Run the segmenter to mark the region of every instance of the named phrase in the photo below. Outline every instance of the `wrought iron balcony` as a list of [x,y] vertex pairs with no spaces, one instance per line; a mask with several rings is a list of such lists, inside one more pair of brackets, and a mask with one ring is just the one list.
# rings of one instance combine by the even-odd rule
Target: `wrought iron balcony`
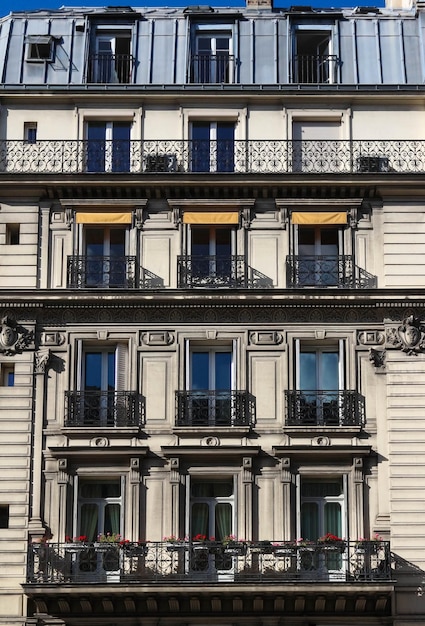
[[425,140],[253,140],[217,141],[165,140],[104,140],[42,140],[31,143],[21,140],[0,140],[0,174],[66,174],[89,173],[153,175],[158,174],[205,173],[272,174],[288,175],[292,174],[375,175],[425,173]]
[[246,391],[224,390],[219,391],[201,390],[191,391],[176,391],[176,426],[195,427],[212,426],[216,427],[239,426],[253,426],[253,411],[252,404]]
[[238,542],[227,547],[218,542],[204,542],[176,541],[172,543],[160,542],[129,543],[125,545],[115,544],[90,544],[50,543],[29,545],[27,583],[37,585],[62,584],[80,584],[85,586],[102,582],[107,583],[135,584],[139,583],[176,585],[186,582],[203,584],[207,581],[214,581],[241,584],[257,584],[309,582],[349,583],[353,585],[361,583],[390,581],[392,577],[390,544],[384,541],[357,542],[343,541],[339,545],[316,542],[284,542],[280,541]]
[[296,55],[294,59],[293,72],[293,82],[313,84],[322,83],[333,83],[337,82],[337,77],[338,57],[335,55]]
[[357,391],[345,390],[332,390],[328,391],[316,390],[286,390],[285,394],[286,402],[286,426],[318,426],[341,427],[360,427],[364,425],[365,419],[365,409],[364,398]]
[[348,255],[336,256],[294,256],[292,255],[287,257],[286,263],[287,277],[287,288],[311,287],[320,288],[333,287],[355,289],[367,289],[376,287],[376,277],[354,264],[353,257]]
[[214,288],[226,287],[231,288],[268,288],[273,286],[271,279],[265,275],[249,266],[242,255],[222,256],[199,256],[183,255],[178,257],[178,286],[185,288],[207,287]]
[[143,424],[144,412],[143,398],[140,394],[130,391],[97,391],[86,390],[82,391],[69,391],[65,392],[66,405],[65,410],[65,427],[105,427],[109,428],[120,427],[138,427]]
[[87,83],[121,83],[123,84],[132,82],[132,78],[134,63],[134,57],[129,54],[121,54],[99,53],[90,56],[88,62],[88,72]]
[[158,288],[163,286],[163,281],[156,275],[143,268],[137,268],[136,260],[136,256],[125,256],[121,257],[111,256],[95,256],[76,255],[68,257],[67,270],[67,286],[70,288],[114,288],[133,289],[137,288],[141,289]]
[[234,79],[235,57],[226,53],[221,53],[217,54],[197,54],[192,56],[190,60],[190,83],[233,83]]

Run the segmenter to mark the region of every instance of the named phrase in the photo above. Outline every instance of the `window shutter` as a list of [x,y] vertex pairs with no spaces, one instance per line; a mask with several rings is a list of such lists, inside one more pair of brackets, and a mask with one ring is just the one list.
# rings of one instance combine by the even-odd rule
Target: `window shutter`
[[116,391],[122,391],[127,390],[128,380],[128,343],[118,343],[116,349]]

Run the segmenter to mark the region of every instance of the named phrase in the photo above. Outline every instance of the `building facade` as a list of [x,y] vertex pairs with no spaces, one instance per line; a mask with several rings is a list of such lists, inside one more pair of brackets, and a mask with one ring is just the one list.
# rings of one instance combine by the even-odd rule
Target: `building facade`
[[181,626],[347,626],[416,626],[425,623],[425,425],[425,183],[425,10],[420,4],[312,10],[308,5],[282,9],[249,0],[244,8],[137,8],[117,6],[12,13],[0,22],[0,626]]

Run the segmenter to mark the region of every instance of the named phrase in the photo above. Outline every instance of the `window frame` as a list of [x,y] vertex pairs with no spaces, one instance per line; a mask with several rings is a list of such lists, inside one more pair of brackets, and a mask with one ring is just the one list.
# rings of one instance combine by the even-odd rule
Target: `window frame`
[[[48,63],[54,61],[55,45],[54,47],[55,38],[51,35],[28,35],[26,38],[26,53],[25,57],[27,62],[34,63]],[[40,50],[39,46],[49,46],[49,53],[44,55],[40,53],[44,50]],[[35,50],[36,54],[32,54]]]

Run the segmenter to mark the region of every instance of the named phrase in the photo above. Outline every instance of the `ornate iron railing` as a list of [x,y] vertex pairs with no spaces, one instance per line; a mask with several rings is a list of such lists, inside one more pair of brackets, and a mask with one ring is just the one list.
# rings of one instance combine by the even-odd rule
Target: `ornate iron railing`
[[216,426],[251,426],[254,421],[253,410],[247,392],[231,390],[213,391],[207,390],[183,391],[178,390],[176,394],[176,425],[189,427]]
[[296,55],[294,59],[293,72],[293,82],[298,83],[306,83],[310,84],[323,83],[332,83],[337,82],[337,73],[338,57],[335,55]]
[[163,542],[154,542],[118,544],[90,544],[54,543],[30,545],[28,556],[27,583],[41,585],[54,583],[87,585],[101,583],[141,584],[178,584],[182,582],[203,583],[213,581],[241,584],[268,584],[273,581],[281,584],[297,582],[319,582],[361,584],[385,582],[392,579],[392,562],[389,542],[381,541],[360,542],[344,541],[334,543],[306,542],[302,545],[295,542],[268,541],[256,542],[239,542],[226,546],[218,542],[205,542],[175,541],[171,543]]
[[190,60],[190,83],[234,83],[234,73],[235,61],[234,56],[227,53],[219,53],[217,54],[197,54],[192,56]]
[[186,288],[205,287],[209,287],[218,288],[222,287],[237,288],[268,288],[273,286],[272,280],[265,275],[249,266],[242,255],[222,256],[199,256],[183,255],[178,257],[178,286]]
[[88,173],[170,174],[187,173],[294,174],[408,174],[425,173],[425,140],[255,140],[215,141],[165,140],[104,140],[42,140],[31,143],[20,140],[0,140],[0,173],[39,174],[48,173],[65,174]]
[[286,263],[287,277],[287,288],[313,287],[320,288],[332,287],[358,289],[376,288],[376,277],[354,264],[353,257],[348,255],[336,256],[296,256],[292,255],[287,257]]
[[99,53],[90,56],[88,62],[88,70],[87,83],[104,83],[108,84],[113,83],[131,83],[135,58],[129,54],[121,54]]
[[347,390],[332,390],[328,391],[316,390],[286,390],[285,394],[286,400],[286,426],[300,426],[361,427],[365,421],[365,409],[364,398],[357,391]]
[[163,282],[161,278],[149,271],[143,268],[137,268],[136,256],[125,256],[121,257],[111,256],[97,256],[76,255],[68,257],[67,268],[67,286],[70,288],[104,288],[149,289],[158,288],[163,286]]
[[141,426],[144,421],[144,407],[143,398],[140,394],[130,391],[97,391],[86,390],[82,391],[65,391],[65,427],[106,427],[110,428],[121,427]]

